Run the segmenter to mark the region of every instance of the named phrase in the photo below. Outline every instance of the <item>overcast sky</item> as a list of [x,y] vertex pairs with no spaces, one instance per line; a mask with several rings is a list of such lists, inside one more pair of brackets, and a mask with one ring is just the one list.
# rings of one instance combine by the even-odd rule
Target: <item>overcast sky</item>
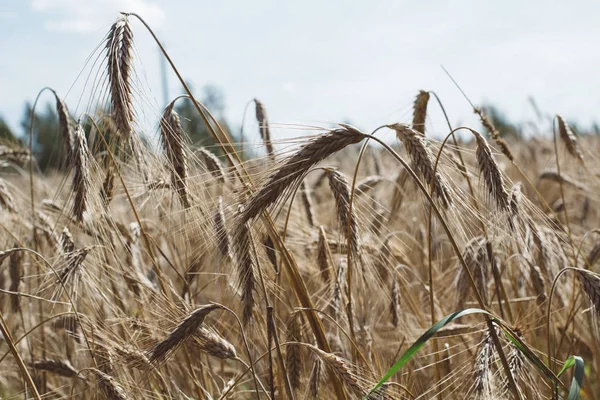
[[[445,66],[475,103],[492,102],[514,120],[531,120],[535,117],[527,98],[532,95],[543,110],[589,125],[600,108],[600,54],[598,45],[600,41],[600,2],[502,1],[306,1],[299,2],[256,0],[246,1],[120,0],[0,0],[0,114],[16,129],[22,116],[24,100],[33,100],[39,89],[49,85],[65,96],[72,111],[80,96],[70,87],[120,11],[136,12],[146,18],[166,45],[183,76],[198,88],[208,83],[220,86],[225,93],[226,115],[233,125],[239,125],[246,102],[257,96],[266,104],[271,122],[283,123],[321,124],[348,119],[361,128],[370,129],[385,123],[410,120],[412,102],[419,89],[435,90],[442,98],[454,122],[476,123],[466,102],[440,67]],[[132,21],[138,53],[138,69],[152,91],[147,95],[162,104],[158,55],[149,35],[138,22]],[[427,126],[433,131],[444,132],[443,119],[433,111]],[[169,93],[172,98],[182,92],[173,75],[169,73]]]

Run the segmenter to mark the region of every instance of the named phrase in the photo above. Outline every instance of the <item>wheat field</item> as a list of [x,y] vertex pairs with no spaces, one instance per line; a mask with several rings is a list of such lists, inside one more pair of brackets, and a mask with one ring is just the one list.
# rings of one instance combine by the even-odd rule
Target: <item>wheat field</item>
[[[65,169],[54,174],[38,174],[30,149],[7,145],[0,148],[3,170],[0,180],[0,311],[0,398],[226,399],[600,399],[600,338],[597,319],[600,308],[600,275],[594,272],[600,256],[598,138],[577,134],[562,117],[555,114],[545,137],[505,141],[481,109],[474,109],[484,129],[448,126],[446,138],[434,138],[426,132],[427,111],[444,105],[433,92],[421,91],[416,97],[412,121],[384,121],[375,132],[364,132],[346,124],[325,128],[303,127],[295,139],[279,139],[272,133],[265,103],[253,102],[262,143],[245,144],[245,151],[199,101],[192,102],[218,145],[206,147],[192,146],[174,108],[181,95],[158,113],[156,144],[142,139],[137,127],[140,96],[134,84],[134,35],[129,21],[139,16],[125,13],[116,20],[99,48],[100,91],[108,106],[106,112],[70,113],[66,102],[53,90],[65,154]],[[382,130],[396,135],[393,144],[379,138]]]

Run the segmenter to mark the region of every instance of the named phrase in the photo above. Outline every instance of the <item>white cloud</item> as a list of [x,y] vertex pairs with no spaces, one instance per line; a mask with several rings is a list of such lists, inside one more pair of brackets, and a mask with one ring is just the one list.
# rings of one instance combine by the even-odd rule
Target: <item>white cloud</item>
[[145,0],[31,0],[30,4],[33,11],[49,15],[45,23],[45,28],[50,31],[85,33],[92,32],[103,27],[115,18],[119,12],[134,12],[140,15],[149,23],[155,25],[160,24],[164,17],[164,13],[160,6],[154,2]]

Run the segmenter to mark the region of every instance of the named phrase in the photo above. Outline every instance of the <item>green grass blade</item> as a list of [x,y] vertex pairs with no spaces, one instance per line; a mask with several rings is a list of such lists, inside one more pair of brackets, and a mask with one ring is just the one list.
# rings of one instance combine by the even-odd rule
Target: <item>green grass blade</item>
[[471,308],[452,313],[443,318],[426,331],[401,357],[388,371],[384,376],[369,393],[370,394],[379,388],[409,361],[410,361],[426,342],[438,332],[442,328],[451,322],[461,317],[472,314],[486,314],[495,319],[493,315],[484,310],[476,308]]
[[575,400],[579,399],[584,377],[584,362],[582,358],[578,356],[571,356],[565,362],[561,370],[557,376],[560,376],[569,369],[574,366],[574,371],[572,380],[569,392],[568,400]]

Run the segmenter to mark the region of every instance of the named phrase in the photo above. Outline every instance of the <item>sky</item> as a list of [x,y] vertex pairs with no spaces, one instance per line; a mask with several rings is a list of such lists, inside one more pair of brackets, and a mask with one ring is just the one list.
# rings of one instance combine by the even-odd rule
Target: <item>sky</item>
[[[496,1],[312,1],[292,2],[272,0],[233,1],[129,0],[0,0],[0,114],[18,131],[25,101],[32,101],[40,89],[49,85],[65,98],[71,110],[83,111],[82,85],[90,74],[85,66],[120,11],[137,12],[154,28],[184,78],[198,88],[208,84],[218,85],[225,94],[225,115],[232,126],[240,126],[246,104],[256,96],[266,105],[270,120],[276,128],[292,124],[324,126],[337,121],[349,121],[368,131],[388,122],[410,122],[413,99],[420,89],[433,90],[440,96],[453,122],[478,126],[467,102],[440,66],[444,66],[475,104],[493,103],[515,122],[536,119],[528,97],[533,96],[543,112],[558,113],[585,126],[592,124],[600,107],[600,53],[597,48],[600,41],[600,2]],[[145,84],[149,115],[159,115],[162,101],[159,53],[151,37],[139,22],[132,20],[136,50],[136,71]],[[431,109],[427,129],[443,134],[446,127],[439,111]],[[170,99],[183,92],[173,73],[167,74]],[[253,110],[245,118],[253,120]]]

